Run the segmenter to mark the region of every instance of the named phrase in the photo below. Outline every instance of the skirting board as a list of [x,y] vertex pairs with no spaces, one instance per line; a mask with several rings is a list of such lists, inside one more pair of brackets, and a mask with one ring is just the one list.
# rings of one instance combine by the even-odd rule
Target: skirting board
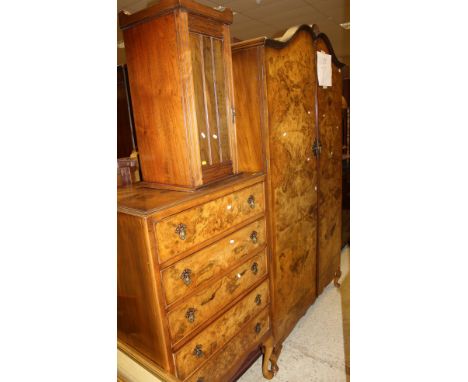
[[118,378],[124,382],[181,382],[162,369],[158,368],[152,363],[148,361],[142,356],[135,352],[123,343],[118,341],[117,363],[118,373]]

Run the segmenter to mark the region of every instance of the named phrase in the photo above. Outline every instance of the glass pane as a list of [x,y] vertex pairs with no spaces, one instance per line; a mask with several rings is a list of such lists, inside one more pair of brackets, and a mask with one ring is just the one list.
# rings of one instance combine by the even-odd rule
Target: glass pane
[[217,117],[217,109],[215,92],[214,69],[214,63],[212,49],[212,43],[211,45],[212,38],[208,37],[203,37],[204,72],[205,76],[205,99],[207,112],[209,140],[210,144],[212,164],[217,164],[220,162],[219,147],[219,137]]
[[224,162],[231,160],[229,141],[229,136],[226,105],[227,98],[226,97],[226,84],[224,68],[223,53],[223,40],[213,39],[213,50],[216,84],[216,97],[218,113],[218,117],[219,125],[218,123],[220,145],[221,149],[221,161]]
[[190,43],[192,63],[192,69],[195,97],[195,103],[197,123],[199,136],[200,155],[202,166],[210,165],[209,148],[209,137],[206,120],[206,115],[204,99],[203,68],[202,41],[202,36],[194,33],[190,33]]

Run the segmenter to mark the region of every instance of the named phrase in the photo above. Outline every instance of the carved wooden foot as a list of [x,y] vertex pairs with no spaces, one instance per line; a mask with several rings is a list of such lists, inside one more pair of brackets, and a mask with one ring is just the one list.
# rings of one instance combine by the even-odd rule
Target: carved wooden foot
[[340,278],[342,274],[341,270],[339,269],[335,272],[334,279],[334,283],[335,287],[340,288],[341,285],[338,281]]
[[[273,378],[278,369],[276,365],[276,371],[275,368],[276,363],[274,364],[271,358],[272,357],[273,349],[273,339],[274,338],[270,337],[263,343],[262,348],[264,355],[262,369],[263,377],[269,380]],[[270,360],[272,364],[272,368],[270,371],[269,366]]]
[[275,346],[273,350],[273,352],[270,358],[272,369],[273,370],[275,374],[279,371],[279,366],[278,368],[277,362],[281,352],[282,348],[282,344],[278,344],[280,345]]

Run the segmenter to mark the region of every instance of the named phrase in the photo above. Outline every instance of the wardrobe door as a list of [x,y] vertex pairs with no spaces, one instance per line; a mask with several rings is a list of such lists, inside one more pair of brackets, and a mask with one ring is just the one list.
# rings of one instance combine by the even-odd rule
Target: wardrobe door
[[[341,70],[332,61],[332,86],[325,88],[318,86],[317,90],[319,131],[319,137],[322,147],[318,165],[319,177],[319,191],[318,195],[319,203],[318,209],[319,213],[318,287],[318,295],[332,281],[340,266],[341,235],[342,180],[341,143],[342,139],[341,110],[342,85]],[[317,52],[322,51],[330,55],[330,50],[323,37],[319,36],[315,43]]]
[[312,151],[312,145],[315,138],[315,61],[311,34],[303,30],[282,48],[265,47],[265,61],[268,107],[268,123],[271,194],[272,202],[272,224],[274,234],[272,238],[273,255],[274,293],[273,312],[275,341],[280,342],[285,338],[316,297],[316,280],[317,194],[316,189],[317,181],[316,160]]

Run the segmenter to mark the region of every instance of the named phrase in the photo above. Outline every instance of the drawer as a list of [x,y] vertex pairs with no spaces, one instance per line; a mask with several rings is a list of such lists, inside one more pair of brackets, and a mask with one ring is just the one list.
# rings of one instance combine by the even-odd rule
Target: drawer
[[209,360],[199,369],[185,380],[185,382],[215,382],[226,381],[225,375],[235,365],[243,359],[246,355],[256,344],[260,345],[259,341],[269,329],[270,325],[268,307],[253,319],[237,334],[233,338],[229,343]]
[[201,243],[244,221],[249,218],[264,212],[264,203],[263,182],[192,208],[164,219],[157,223],[155,229],[159,259],[161,263],[178,254],[190,249],[196,245]]
[[227,236],[215,243],[188,257],[178,262],[162,271],[161,275],[166,301],[168,305],[182,297],[202,283],[210,279],[214,276],[230,267],[234,264],[241,261],[265,244],[265,220],[262,218]]
[[269,288],[267,280],[258,287],[233,307],[206,329],[199,334],[190,341],[175,354],[175,360],[179,378],[184,379],[194,370],[204,363],[213,354],[222,347],[254,317],[269,304]]
[[222,308],[245,291],[252,285],[263,277],[267,272],[266,249],[259,254],[255,256],[217,281],[186,299],[182,304],[168,313],[168,319],[171,336],[173,343],[176,343],[189,333],[219,312]]

